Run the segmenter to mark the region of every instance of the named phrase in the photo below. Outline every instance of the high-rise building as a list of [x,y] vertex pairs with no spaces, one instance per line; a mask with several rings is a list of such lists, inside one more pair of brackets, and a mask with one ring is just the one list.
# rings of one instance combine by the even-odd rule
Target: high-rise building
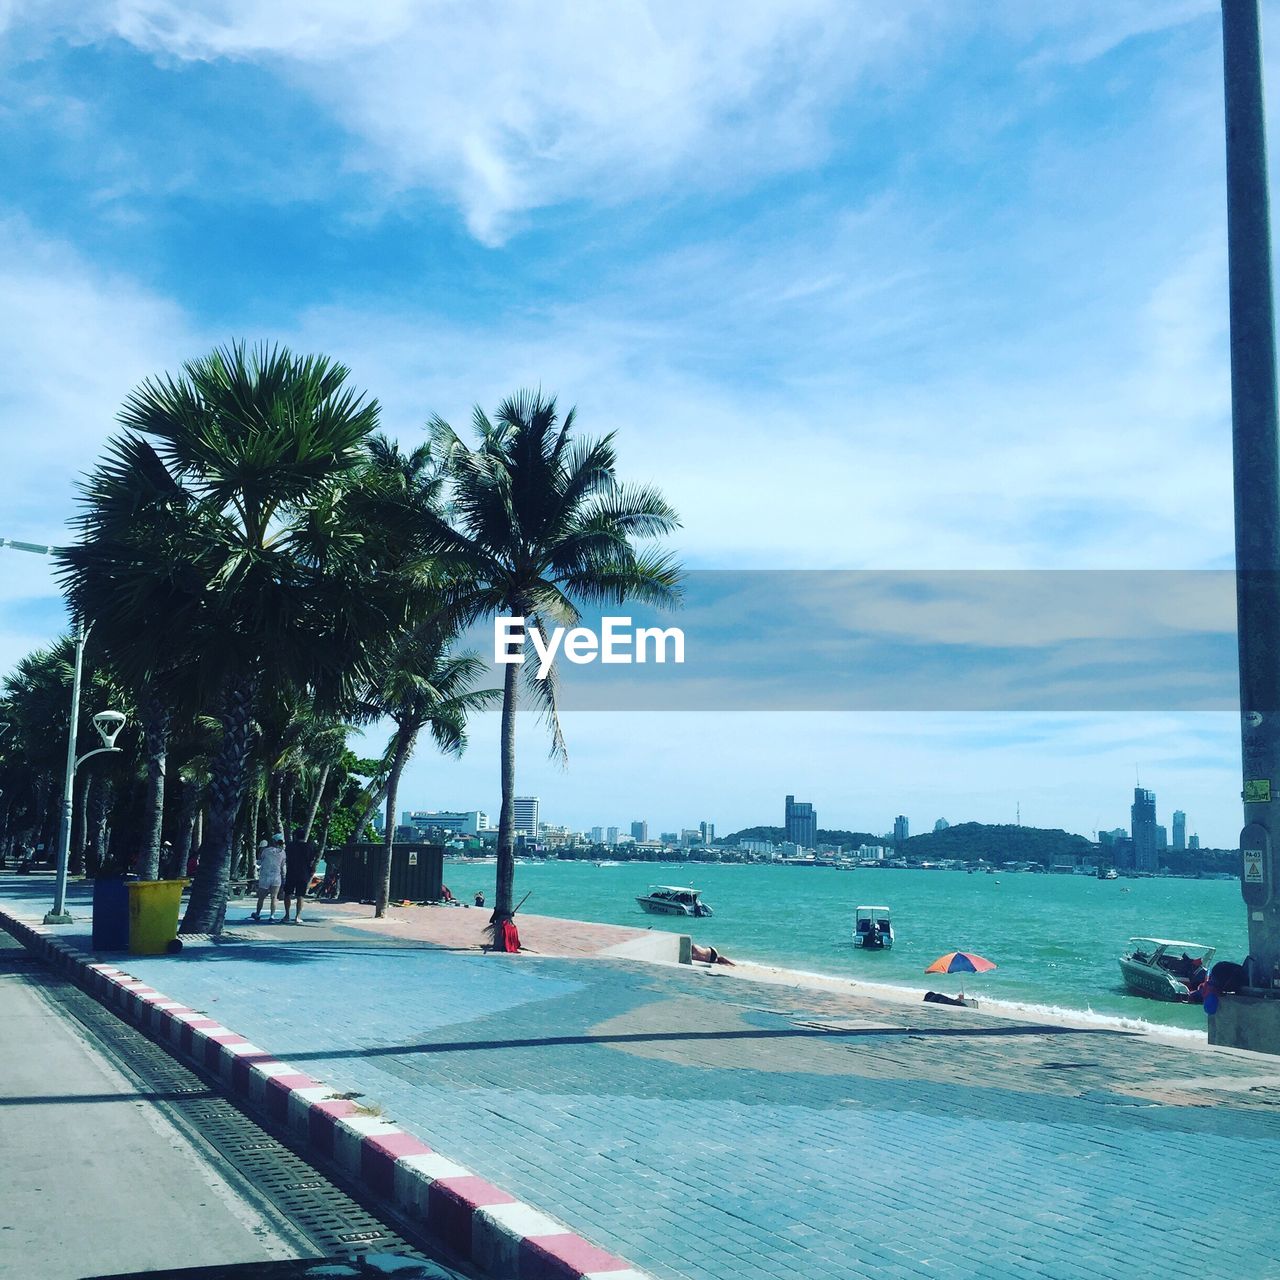
[[794,795],[787,795],[785,802],[785,840],[805,848],[813,848],[817,841],[816,812],[811,802],[796,802]]
[[1177,810],[1173,812],[1172,823],[1172,848],[1176,851],[1182,851],[1186,849],[1186,816],[1184,811]]
[[945,818],[940,817],[940,818],[936,820],[933,828],[935,833],[943,831],[949,828],[950,824]]
[[647,822],[643,821],[635,821],[631,823],[630,832],[633,839],[638,842],[644,842],[648,840],[648,831]]
[[700,824],[700,830],[703,844],[709,845],[715,840],[715,828],[714,823],[703,821]]
[[461,834],[476,835],[492,829],[487,815],[481,811],[404,811],[402,817],[404,826],[411,827],[422,833],[433,828]]
[[609,826],[607,829],[606,843],[610,846],[616,846],[618,842],[619,828],[616,826]]
[[909,822],[907,817],[903,815],[898,815],[895,819],[893,833],[893,842],[895,847],[899,847],[906,842],[909,837]]
[[1131,807],[1131,836],[1133,845],[1134,869],[1140,872],[1155,873],[1159,868],[1158,825],[1156,819],[1156,797],[1154,792],[1137,787],[1134,793],[1134,801]]
[[1201,846],[1199,835],[1194,834],[1189,837],[1189,850],[1199,850]]
[[593,826],[590,830],[590,838],[592,844],[603,844],[604,831],[603,827],[599,826]]
[[517,796],[514,800],[514,831],[516,835],[523,834],[536,838],[539,831],[539,816],[540,802],[538,797],[522,797]]
[[675,846],[679,841],[679,837],[677,832],[663,832],[660,836],[661,841],[664,845]]
[[1118,870],[1130,871],[1134,869],[1134,845],[1130,835],[1122,834],[1114,837],[1112,847],[1114,864]]

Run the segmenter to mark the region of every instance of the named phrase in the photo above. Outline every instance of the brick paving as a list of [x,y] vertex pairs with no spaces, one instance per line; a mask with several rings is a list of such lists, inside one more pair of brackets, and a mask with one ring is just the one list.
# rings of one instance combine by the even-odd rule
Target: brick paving
[[1064,1027],[744,978],[734,973],[599,957],[605,926],[556,926],[550,932],[583,950],[573,955],[480,955],[448,931],[483,923],[475,910],[434,911],[414,924],[367,927],[323,904],[305,929],[233,927],[227,941],[190,946],[179,956],[119,961],[132,974],[221,1021],[338,1090],[349,1092],[460,1162],[657,1276],[701,1280],[951,1277],[1194,1277],[1198,1280],[1280,1278],[1275,1170],[1280,1167],[1280,1061],[1095,1027]]

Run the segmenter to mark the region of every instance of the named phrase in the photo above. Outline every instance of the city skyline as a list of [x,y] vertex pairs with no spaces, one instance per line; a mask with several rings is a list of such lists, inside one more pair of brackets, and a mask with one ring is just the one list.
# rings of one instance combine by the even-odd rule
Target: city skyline
[[[1139,870],[1152,870],[1158,863],[1157,853],[1165,849],[1184,850],[1189,847],[1235,848],[1234,842],[1220,845],[1205,841],[1188,825],[1185,810],[1173,810],[1170,828],[1158,822],[1158,797],[1154,791],[1140,787],[1134,789],[1129,827],[1101,825],[1081,832],[1055,824],[1046,829],[1062,829],[1096,842],[1101,834],[1133,838],[1139,846],[1136,854]],[[783,822],[758,821],[744,822],[721,830],[722,837],[757,827],[779,827],[784,840],[811,847],[819,829],[856,831],[892,842],[911,837],[912,815],[898,813],[884,828],[836,823],[818,829],[814,803],[797,801],[792,793],[783,799]],[[596,843],[615,844],[622,838],[642,842],[658,837],[650,835],[670,825],[664,822],[652,823],[647,819],[632,819],[629,824],[590,822],[579,825],[557,819],[553,825],[584,835]],[[448,814],[450,828],[467,831],[466,823],[455,821],[470,815],[488,816],[485,810],[444,807],[435,811],[404,809],[402,815],[406,825],[411,816],[425,816],[432,812]],[[952,818],[939,814],[932,821],[918,820],[913,830],[939,831],[981,818]],[[716,824],[701,819],[699,833],[706,844],[714,841]],[[674,822],[666,834],[678,838],[694,829]],[[541,797],[521,797],[527,806],[531,800],[536,813],[541,806]],[[987,824],[1038,826],[1042,824],[1022,822],[1016,810],[1014,823]],[[490,818],[486,830],[496,830],[496,821]],[[813,839],[799,839],[812,828]]]

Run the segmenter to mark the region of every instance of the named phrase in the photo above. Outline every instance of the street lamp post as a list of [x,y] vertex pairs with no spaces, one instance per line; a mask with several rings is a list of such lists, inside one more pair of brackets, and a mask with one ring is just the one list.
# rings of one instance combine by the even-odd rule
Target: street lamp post
[[[70,923],[72,918],[65,908],[65,901],[72,821],[74,776],[79,764],[90,756],[119,749],[112,745],[126,719],[120,712],[103,712],[93,718],[105,745],[76,759],[77,733],[84,645],[90,629],[81,620],[77,625],[74,641],[75,652],[71,698],[67,758],[58,844],[58,858],[53,908],[44,918],[45,923]],[[55,548],[49,545],[0,538],[0,546],[41,555],[51,555]]]
[[74,657],[68,745],[58,842],[58,858],[53,908],[45,917],[44,923],[70,923],[73,919],[65,909],[65,900],[72,821],[74,776],[77,765],[76,750],[83,654],[88,629],[80,622],[77,626],[74,642]]
[[43,919],[46,924],[71,923],[73,919],[65,904],[72,823],[75,773],[79,766],[92,756],[122,750],[113,745],[125,722],[125,716],[117,711],[103,711],[94,716],[94,724],[104,745],[76,758],[80,691],[84,646],[89,629],[78,623],[75,641],[75,658],[73,672],[71,713],[66,771],[64,782],[62,812],[59,830],[58,857],[53,908]]

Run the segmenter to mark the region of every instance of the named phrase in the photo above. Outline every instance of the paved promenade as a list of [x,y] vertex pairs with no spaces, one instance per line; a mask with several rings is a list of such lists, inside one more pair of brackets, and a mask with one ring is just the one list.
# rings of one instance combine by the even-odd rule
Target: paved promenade
[[[598,954],[638,939],[524,922],[523,935],[570,939],[574,955],[482,955],[462,948],[480,912],[425,908],[395,911],[393,924],[353,924],[352,911],[320,904],[305,927],[232,925],[225,942],[196,942],[177,957],[115,959],[121,967],[417,1134],[432,1146],[655,1276],[701,1280],[950,1277],[1194,1277],[1198,1280],[1280,1278],[1280,1226],[1274,1181],[1280,1165],[1280,1060],[1087,1027],[1036,1024],[837,990],[747,979],[730,970],[670,966]],[[0,906],[37,920],[45,905],[32,888],[3,878]],[[87,926],[74,924],[64,933],[87,947]]]
[[59,1002],[67,983],[44,968],[7,934],[0,934],[0,1108],[0,1276],[34,1280],[62,1280],[134,1269],[262,1262],[310,1256],[292,1233],[284,1240],[276,1224],[243,1199],[150,1101],[99,1053]]

